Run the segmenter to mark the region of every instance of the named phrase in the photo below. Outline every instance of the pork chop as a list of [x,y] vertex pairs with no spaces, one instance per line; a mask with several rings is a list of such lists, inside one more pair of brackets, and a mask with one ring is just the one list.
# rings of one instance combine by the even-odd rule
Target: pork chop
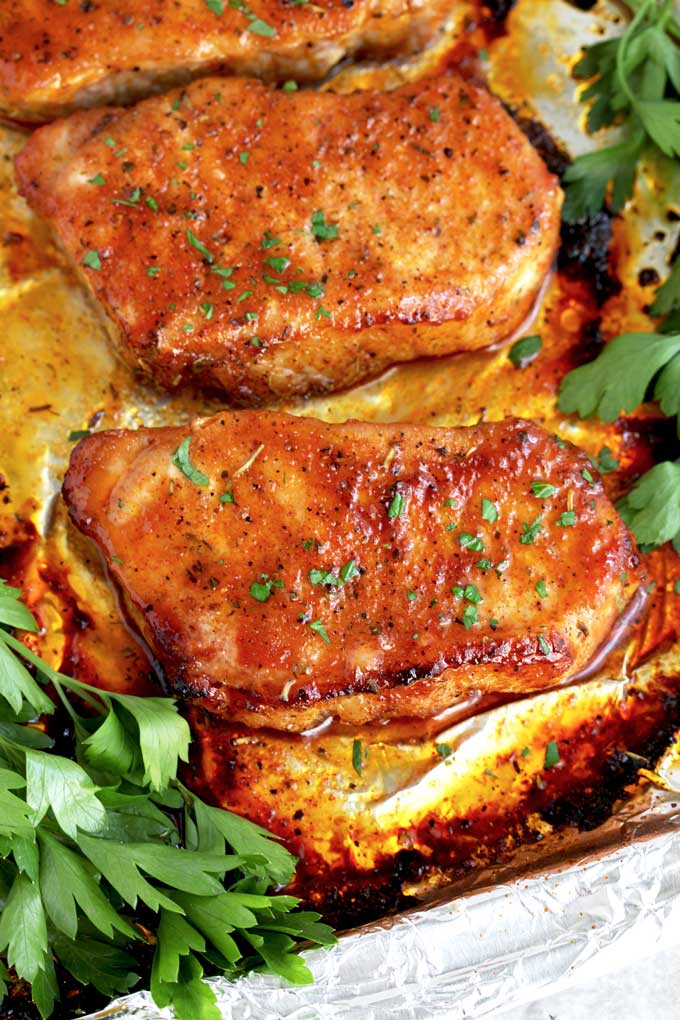
[[348,387],[398,362],[484,347],[512,335],[530,312],[552,262],[558,241],[561,192],[556,181],[498,101],[480,87],[451,75],[382,93],[285,92],[245,79],[207,80],[127,110],[88,111],[36,131],[16,161],[20,192],[53,226],[57,236],[103,308],[120,349],[159,384],[171,389],[188,382],[219,389],[240,404]]
[[384,58],[418,51],[432,40],[456,0],[251,0],[250,5],[240,0],[154,0],[153,4],[132,0],[55,0],[4,0],[0,6],[0,114],[26,121],[48,121],[83,107],[129,102],[215,72],[254,75],[270,80],[318,80],[343,59],[350,56]]
[[273,412],[222,413],[185,427],[102,432],[85,439],[74,449],[63,491],[73,522],[98,544],[173,692],[231,720],[300,731],[333,716],[354,724],[400,716],[430,716],[472,691],[525,693],[559,684],[581,669],[597,649],[640,583],[639,562],[630,536],[584,454],[534,424],[516,420],[457,429],[359,423],[327,424]]

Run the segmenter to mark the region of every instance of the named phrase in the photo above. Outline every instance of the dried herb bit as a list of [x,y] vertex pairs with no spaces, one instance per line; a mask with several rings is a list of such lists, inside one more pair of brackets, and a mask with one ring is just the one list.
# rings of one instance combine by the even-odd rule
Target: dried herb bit
[[256,600],[262,603],[267,602],[275,589],[281,589],[284,585],[282,580],[278,579],[271,579],[265,574],[261,574],[258,581],[253,582],[250,587],[250,594]]
[[490,523],[495,523],[499,518],[499,513],[496,504],[490,500],[482,497],[481,515],[483,520],[487,521]]
[[556,741],[550,741],[546,746],[544,762],[544,768],[548,769],[557,765],[560,761],[560,757],[558,745]]
[[172,460],[173,465],[179,469],[191,482],[200,487],[207,487],[209,484],[209,478],[192,464],[190,458],[190,449],[191,437],[187,436],[173,453]]
[[435,749],[438,755],[442,758],[448,758],[453,752],[452,747],[448,743],[443,742],[435,744]]
[[522,369],[532,362],[537,356],[542,348],[542,341],[540,335],[530,335],[522,338],[515,342],[510,349],[508,356],[513,365],[518,369]]
[[544,530],[542,523],[542,515],[540,515],[530,524],[526,523],[522,523],[522,533],[520,536],[520,543],[522,544],[529,545],[534,543],[539,533]]
[[326,240],[338,238],[338,228],[337,224],[326,222],[325,215],[322,210],[316,210],[311,217],[311,232],[318,240]]
[[[126,993],[140,980],[129,944],[144,941],[154,947],[150,991],[157,1007],[173,1006],[177,1020],[206,1020],[218,1016],[214,993],[202,980],[204,965],[234,978],[247,969],[269,969],[296,983],[309,983],[312,974],[293,950],[308,940],[330,946],[335,940],[329,928],[318,923],[318,914],[296,913],[297,899],[268,894],[270,887],[286,885],[293,876],[295,859],[262,828],[200,800],[177,779],[178,762],[188,760],[190,730],[171,699],[117,694],[77,681],[53,669],[11,633],[11,627],[37,633],[37,624],[16,590],[0,581],[0,695],[3,723],[0,742],[3,906],[0,910],[0,955],[31,988],[32,999],[45,1019],[51,1014],[60,992],[54,958],[81,983],[92,985],[108,997]],[[56,703],[71,718],[67,732],[74,734],[69,758],[55,753],[52,740],[25,721],[56,710]],[[0,963],[0,977],[8,977],[4,963]],[[55,701],[42,688],[48,682]]]
[[92,434],[90,429],[81,429],[79,430],[73,430],[69,432],[68,437],[68,441],[73,442],[78,441]]
[[357,775],[362,776],[364,762],[368,757],[368,747],[364,750],[360,739],[353,739],[352,752],[352,766]]

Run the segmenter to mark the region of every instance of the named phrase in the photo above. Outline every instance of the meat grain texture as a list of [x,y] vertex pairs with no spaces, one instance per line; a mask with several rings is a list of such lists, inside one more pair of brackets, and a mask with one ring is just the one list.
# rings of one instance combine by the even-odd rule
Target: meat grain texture
[[517,420],[460,429],[357,423],[334,425],[280,414],[245,411],[198,420],[188,427],[103,432],[84,439],[74,450],[63,492],[74,523],[98,544],[173,692],[235,722],[300,731],[333,716],[354,725],[399,716],[429,717],[474,691],[526,693],[563,683],[591,658],[642,580],[630,534],[608,500],[585,455],[531,423]]
[[248,4],[226,0],[156,0],[151,4],[135,0],[70,0],[62,5],[54,0],[4,0],[0,6],[0,114],[26,121],[48,121],[80,108],[112,103],[125,103],[214,72],[253,75],[270,80],[314,80],[322,77],[346,56],[382,58],[418,51],[432,40],[454,4],[449,0],[322,0],[300,4],[279,0],[253,0]]
[[475,349],[503,340],[519,328],[532,308],[551,265],[558,241],[561,194],[557,182],[503,108],[484,88],[452,75],[400,87],[392,92],[290,93],[244,79],[211,79],[124,110],[88,111],[36,131],[16,161],[21,194],[48,220],[104,311],[119,349],[157,383],[171,389],[188,382],[219,389],[240,405],[347,387],[402,361]]

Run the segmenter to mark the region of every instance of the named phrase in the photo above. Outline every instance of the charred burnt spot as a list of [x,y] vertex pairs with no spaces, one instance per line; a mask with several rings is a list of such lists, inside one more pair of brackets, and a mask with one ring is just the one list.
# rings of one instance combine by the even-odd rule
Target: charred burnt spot
[[[338,931],[343,931],[400,913],[418,904],[416,897],[404,894],[401,884],[407,880],[405,869],[416,867],[415,863],[405,862],[400,869],[395,866],[390,872],[373,871],[358,881],[356,874],[349,873],[338,881],[333,876],[333,882],[318,888],[317,896],[307,887],[304,891],[305,906],[322,912],[324,921]],[[402,851],[395,860],[404,855],[416,855],[420,860],[417,866],[424,870],[426,861],[415,851]]]
[[[574,223],[562,222],[560,245],[558,256],[558,269],[570,278],[581,280],[589,286],[599,307],[609,298],[620,291],[621,285],[611,273],[609,255],[612,237],[611,214],[604,210],[592,216],[585,217]],[[535,119],[522,116],[511,106],[504,104],[505,108],[551,172],[562,179],[571,162],[569,155],[552,136],[546,127]]]
[[561,241],[558,257],[558,268],[570,278],[582,280],[590,285],[598,307],[621,290],[621,284],[611,273],[609,255],[612,236],[612,215],[604,209],[593,216],[585,217],[574,223],[563,222],[561,228]]

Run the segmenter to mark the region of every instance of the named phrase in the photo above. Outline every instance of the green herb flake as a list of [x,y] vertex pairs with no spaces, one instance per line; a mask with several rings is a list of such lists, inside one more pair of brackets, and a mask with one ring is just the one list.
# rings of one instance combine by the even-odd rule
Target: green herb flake
[[410,589],[406,589],[406,597],[409,602],[414,602],[418,596],[416,592]]
[[560,757],[558,745],[556,741],[550,741],[546,746],[544,762],[544,768],[548,769],[557,765],[560,761]]
[[288,80],[283,84],[282,89],[284,92],[289,94],[298,91],[298,83],[294,80]]
[[561,514],[556,523],[560,527],[570,527],[575,525],[577,520],[576,512],[572,510],[573,511],[566,511]]
[[90,249],[84,256],[82,260],[83,265],[95,271],[100,271],[102,267],[100,255],[96,249]]
[[391,501],[387,510],[387,515],[389,519],[393,519],[401,517],[404,511],[406,503],[405,498],[400,493],[396,492]]
[[275,257],[275,256],[264,258],[264,264],[270,267],[279,274],[284,272],[290,265],[290,259],[284,256]]
[[547,656],[553,653],[553,648],[551,644],[543,634],[539,634],[537,639],[541,652]]
[[322,638],[325,643],[330,644],[331,641],[327,633],[324,625],[321,620],[317,620],[308,624],[309,628],[316,633]]
[[214,257],[206,247],[193,233],[190,229],[186,229],[186,237],[189,243],[211,264],[215,261]]
[[539,580],[535,586],[535,590],[538,595],[541,599],[547,598],[547,588],[545,580]]
[[535,359],[542,349],[542,344],[541,337],[537,335],[533,335],[524,337],[515,342],[510,349],[508,356],[513,365],[519,369],[523,369]]
[[483,558],[476,562],[477,567],[484,572],[490,571],[493,567],[492,561],[487,558]]
[[484,543],[479,537],[464,531],[459,533],[458,539],[460,546],[475,552],[480,552],[484,551]]
[[160,272],[160,267],[156,266],[149,266],[146,270],[146,275],[150,278],[154,278],[158,276]]
[[531,489],[534,496],[539,499],[545,500],[553,497],[557,491],[557,487],[548,482],[536,480],[531,482]]
[[540,515],[530,524],[526,523],[522,523],[522,533],[520,536],[520,543],[526,545],[534,544],[535,541],[539,533],[544,530],[542,523],[542,515]]
[[209,478],[192,464],[190,458],[190,449],[191,437],[187,436],[181,443],[174,452],[172,456],[172,463],[177,468],[194,484],[200,487],[207,487],[209,484]]
[[88,183],[99,186],[105,186],[105,180],[102,174],[99,172],[92,178],[88,179]]
[[482,519],[490,523],[495,523],[499,518],[499,513],[496,504],[490,500],[482,497],[481,512]]
[[235,504],[235,499],[232,491],[226,491],[219,496],[219,502],[223,504]]
[[336,239],[339,235],[337,223],[327,223],[325,217],[323,210],[317,210],[312,214],[311,221],[311,232],[313,236],[320,240],[325,240]]
[[463,611],[462,616],[462,621],[466,630],[469,630],[472,626],[478,622],[478,608],[474,605],[467,605]]
[[355,560],[350,560],[343,565],[340,571],[340,579],[343,584],[361,575],[357,567]]
[[436,753],[443,759],[447,759],[453,752],[453,748],[447,743],[443,742],[435,743],[435,747]]
[[597,485],[590,471],[585,467],[581,472],[582,477],[588,484],[592,486]]
[[71,442],[78,441],[90,435],[92,431],[89,429],[82,429],[78,430],[73,430],[69,432],[68,436],[68,440]]
[[363,766],[363,754],[362,743],[360,739],[356,738],[353,740],[352,751],[352,766],[357,775],[362,776]]
[[433,122],[440,122],[440,109],[439,104],[429,109],[429,119]]

